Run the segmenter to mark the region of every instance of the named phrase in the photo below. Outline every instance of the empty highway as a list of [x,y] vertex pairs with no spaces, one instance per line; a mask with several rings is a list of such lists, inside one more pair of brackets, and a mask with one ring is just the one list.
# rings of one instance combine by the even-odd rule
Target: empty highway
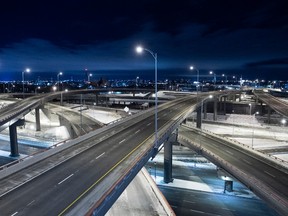
[[[154,109],[144,115],[140,115],[129,121],[123,121],[122,123],[110,128],[106,132],[93,136],[82,141],[74,148],[68,149],[75,152],[75,156],[61,163],[30,181],[10,191],[1,195],[0,206],[1,214],[8,215],[61,215],[67,213],[76,206],[78,202],[94,189],[99,190],[98,196],[101,196],[108,188],[112,186],[113,182],[121,177],[131,165],[133,155],[134,159],[138,150],[144,151],[146,149],[153,147],[154,121]],[[190,110],[193,105],[197,102],[195,96],[188,96],[159,106],[158,123],[159,130],[165,126],[172,123],[184,112]],[[10,182],[15,176],[19,176],[19,173],[8,177],[5,182]],[[91,146],[84,151],[79,153],[78,147]],[[103,179],[107,188],[97,187]],[[29,175],[26,170],[23,170],[23,175]],[[2,179],[1,188],[5,187]],[[117,169],[117,173],[110,174]],[[44,165],[46,161],[41,161]],[[100,199],[100,197],[95,197],[95,199]]]
[[[200,135],[201,133],[191,128],[182,127],[179,130],[180,143],[183,137],[191,141],[182,143],[193,148],[202,148],[204,156],[206,156],[213,161],[213,163],[217,164],[225,169],[232,174],[242,182],[246,184],[250,189],[258,195],[263,198],[275,208],[283,212],[288,212],[287,208],[288,202],[288,178],[287,169],[282,168],[274,163],[271,163],[258,156],[250,151],[225,141],[222,139],[216,138],[207,134]],[[204,151],[212,152],[213,156]]]

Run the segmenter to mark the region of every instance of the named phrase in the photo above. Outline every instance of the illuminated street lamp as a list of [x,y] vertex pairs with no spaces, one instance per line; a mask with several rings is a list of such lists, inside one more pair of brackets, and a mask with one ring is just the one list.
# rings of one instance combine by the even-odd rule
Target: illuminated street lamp
[[227,84],[227,75],[223,74],[222,73],[222,77],[225,77],[225,84]]
[[24,98],[24,76],[25,72],[29,73],[31,71],[29,70],[31,69],[27,68],[23,71],[22,72],[22,84],[23,96],[23,100]]
[[89,73],[88,76],[88,83],[90,83],[90,78],[92,77],[92,73]]
[[57,74],[58,86],[58,91],[60,91],[59,85],[60,81],[60,76],[64,75],[62,74],[64,73],[60,72]]
[[138,53],[142,53],[144,51],[142,50],[149,52],[152,56],[154,59],[155,76],[155,144],[154,148],[158,147],[157,146],[158,140],[157,128],[158,128],[157,124],[157,120],[158,104],[157,87],[157,53],[151,51],[151,50],[144,48],[140,46],[136,47],[136,49],[137,54]]
[[216,87],[215,88],[216,82],[216,73],[212,71],[211,71],[208,73],[212,75],[213,73],[214,79],[213,78],[214,87],[214,91]]
[[192,66],[190,66],[190,70],[194,70],[194,68],[197,72],[197,83],[196,87],[197,91],[197,97],[198,95],[199,80],[199,70],[196,68]]
[[54,86],[52,88],[54,92],[58,89],[56,88],[58,87]]

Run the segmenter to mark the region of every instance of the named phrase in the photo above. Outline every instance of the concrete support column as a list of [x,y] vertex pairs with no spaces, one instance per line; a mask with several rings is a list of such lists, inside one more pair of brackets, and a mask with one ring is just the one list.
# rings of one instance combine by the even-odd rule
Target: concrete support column
[[239,102],[241,102],[241,94],[239,94]]
[[95,101],[96,99],[95,103],[96,101],[96,106],[98,106],[99,100],[98,96],[99,94],[97,91],[96,96]]
[[203,110],[204,112],[203,119],[207,119],[207,102],[203,102]]
[[197,128],[201,129],[202,123],[201,125],[202,121],[202,107],[201,106],[197,108],[197,112],[196,125]]
[[170,141],[166,141],[164,145],[164,182],[167,183],[168,183],[173,181],[172,174],[172,142]]
[[263,103],[264,102],[260,101],[260,113],[259,113],[262,117],[263,113],[263,109],[264,109]]
[[226,115],[226,103],[227,97],[225,95],[223,105],[223,114]]
[[224,193],[225,191],[232,192],[233,190],[233,181],[225,180]]
[[18,147],[17,130],[17,126],[21,126],[24,125],[25,121],[24,119],[21,119],[19,120],[13,124],[9,126],[10,143],[10,154],[11,152],[10,156],[13,157],[18,157],[19,155]]
[[214,107],[213,120],[216,121],[217,121],[217,110],[218,102],[217,97],[214,101]]
[[268,107],[268,114],[267,119],[267,123],[270,124],[271,118],[271,107],[270,106],[266,106]]
[[63,106],[63,92],[61,92],[60,103],[61,106]]
[[219,111],[222,112],[223,106],[223,97],[220,97],[219,100]]
[[41,131],[41,127],[40,118],[39,108],[35,108],[35,112],[36,124],[36,131]]

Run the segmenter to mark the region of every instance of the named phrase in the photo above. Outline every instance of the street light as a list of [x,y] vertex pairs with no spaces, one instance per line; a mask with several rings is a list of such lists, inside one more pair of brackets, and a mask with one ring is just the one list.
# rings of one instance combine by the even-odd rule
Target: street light
[[196,68],[192,66],[190,66],[190,70],[194,70],[194,68],[197,72],[197,86],[196,87],[197,91],[197,95],[198,97],[198,93],[199,81],[199,70]]
[[27,68],[23,71],[22,72],[22,84],[23,96],[23,100],[24,98],[24,76],[25,72],[29,73],[31,71],[29,70],[31,69]]
[[88,73],[88,83],[90,83],[90,79],[92,76],[91,72],[89,75]]
[[216,82],[216,73],[212,71],[211,71],[208,73],[212,75],[213,73],[214,77],[213,81],[214,83],[214,91],[216,87],[215,88]]
[[142,53],[144,51],[142,50],[149,52],[152,56],[154,59],[155,76],[155,144],[154,148],[158,147],[157,146],[158,139],[157,128],[158,128],[157,124],[157,120],[158,104],[157,87],[157,53],[151,51],[151,50],[144,48],[140,46],[136,47],[136,49],[137,54],[138,53]]
[[64,73],[60,72],[57,74],[58,86],[58,91],[60,91],[59,85],[60,81],[60,78],[58,77],[62,76],[62,74]]
[[225,77],[225,83],[227,86],[227,75],[223,74],[222,73],[222,77]]

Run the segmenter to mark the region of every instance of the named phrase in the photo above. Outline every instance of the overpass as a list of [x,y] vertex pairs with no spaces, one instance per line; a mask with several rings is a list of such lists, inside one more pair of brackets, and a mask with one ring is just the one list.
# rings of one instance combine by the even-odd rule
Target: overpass
[[268,122],[270,122],[271,108],[279,114],[287,118],[288,118],[288,102],[284,101],[265,92],[261,90],[254,90],[253,92],[256,97],[256,103],[261,102],[261,104],[262,106],[264,102],[268,107]]
[[[178,142],[200,153],[219,167],[224,169],[241,182],[245,184],[248,188],[264,200],[281,215],[287,215],[288,211],[287,207],[288,205],[288,183],[287,179],[288,169],[288,164],[281,160],[277,160],[266,155],[260,153],[251,148],[248,147],[241,144],[214,134],[208,131],[201,130],[184,125],[179,128]],[[224,179],[226,186],[233,183],[228,177]]]
[[[30,160],[25,161],[13,166],[13,169],[19,169],[21,171],[10,175],[9,170],[3,170],[2,174],[6,172],[7,178],[1,180],[2,188],[6,190],[1,192],[2,196],[1,205],[7,214],[12,214],[23,209],[23,214],[29,212],[29,215],[39,215],[40,211],[43,216],[43,210],[47,211],[47,215],[56,214],[63,214],[77,209],[77,212],[87,211],[88,208],[97,213],[106,212],[116,198],[115,193],[119,195],[126,186],[148,159],[154,156],[157,152],[159,145],[169,138],[170,135],[196,107],[198,99],[207,99],[208,94],[203,94],[197,99],[195,96],[189,96],[171,101],[159,106],[159,141],[157,146],[154,146],[154,129],[153,125],[154,117],[154,110],[148,110],[125,120],[80,137],[59,147],[35,156]],[[12,183],[12,179],[25,179],[27,170],[25,166],[29,166],[30,172],[45,173],[30,181],[13,191],[14,185],[6,186]],[[96,202],[87,206],[87,202],[83,201],[87,194],[96,190],[95,197]],[[55,199],[58,197],[64,202],[47,203],[46,200]],[[27,208],[27,203],[20,197],[24,197],[34,203],[31,207]],[[59,160],[63,160],[52,167],[51,162]],[[41,193],[39,199],[36,203],[35,195]],[[61,190],[59,185],[64,188]],[[61,184],[65,182],[70,184]],[[108,200],[104,197],[110,197]],[[82,210],[77,208],[81,206]],[[38,164],[34,164],[37,160]]]
[[[33,157],[33,160],[28,160],[20,163],[12,169],[18,169],[21,171],[10,175],[9,170],[3,170],[2,174],[6,172],[7,177],[1,181],[2,195],[0,203],[1,208],[5,209],[5,213],[10,214],[19,213],[33,215],[46,215],[42,213],[47,211],[47,215],[56,214],[67,214],[86,213],[87,209],[91,209],[90,213],[97,214],[104,214],[114,201],[149,158],[153,157],[157,152],[160,144],[165,143],[169,138],[171,132],[175,130],[197,106],[198,102],[208,99],[208,94],[202,94],[197,98],[194,96],[189,96],[175,100],[159,106],[158,123],[159,121],[159,141],[157,146],[154,146],[154,127],[152,127],[154,118],[154,110],[148,110],[125,120],[90,133],[44,153]],[[13,190],[16,185],[11,185],[17,178],[19,180],[27,178],[28,168],[30,172],[39,173],[38,177],[28,182],[20,187]],[[60,198],[63,202],[47,202],[47,200],[58,200]],[[24,196],[28,198],[29,202],[23,199]],[[218,96],[220,93],[213,93]],[[41,194],[41,196],[36,196],[36,194]],[[221,95],[226,94],[222,91]],[[89,200],[93,197],[93,201]]]

